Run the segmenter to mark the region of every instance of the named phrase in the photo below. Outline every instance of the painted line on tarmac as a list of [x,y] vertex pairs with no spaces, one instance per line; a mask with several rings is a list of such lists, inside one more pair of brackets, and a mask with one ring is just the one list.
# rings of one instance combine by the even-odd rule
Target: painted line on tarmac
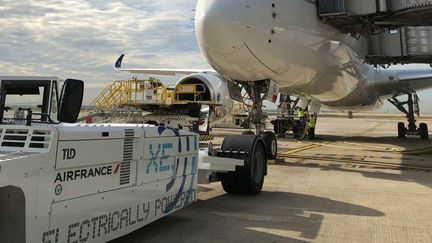
[[[342,149],[355,150],[361,151],[380,152],[386,152],[402,154],[407,155],[432,155],[432,147],[408,150],[404,150],[393,148],[381,148],[377,149],[371,145],[360,144],[352,143],[340,140],[339,141],[335,141],[319,143],[308,143],[307,145],[280,153],[279,156],[286,156],[296,154],[308,150],[313,149],[324,146]],[[364,131],[352,136],[362,135],[373,131],[386,123],[387,122],[381,122]],[[368,147],[371,149],[349,147],[347,146],[333,145],[338,142],[341,142],[347,144],[357,145],[358,146]],[[345,139],[350,137],[344,137]]]
[[428,147],[428,148],[419,149],[409,150],[401,150],[395,151],[395,152],[408,155],[432,155],[432,147]]
[[409,165],[388,163],[384,162],[368,161],[363,161],[340,159],[330,159],[325,157],[313,156],[307,156],[291,155],[284,158],[297,159],[301,159],[301,161],[297,160],[296,162],[291,162],[284,160],[286,162],[292,164],[296,164],[317,165],[323,167],[328,167],[337,166],[343,168],[355,168],[378,169],[402,170],[409,171],[413,171],[420,172],[418,171],[428,172],[432,172],[432,167],[416,166]]
[[315,148],[321,147],[323,145],[319,144],[308,144],[310,145],[303,146],[299,148],[293,149],[286,152],[280,153],[281,156],[284,156],[293,154],[304,151]]
[[432,147],[408,150],[402,150],[393,148],[391,149],[388,148],[384,149],[377,149],[359,148],[351,147],[347,146],[335,145],[338,141],[334,141],[336,142],[313,143],[309,143],[308,145],[298,148],[290,150],[289,151],[280,153],[281,156],[295,154],[303,151],[324,146],[335,148],[350,150],[364,151],[375,152],[382,152],[398,154],[411,155],[432,155]]
[[375,145],[370,145],[366,144],[356,143],[346,141],[342,141],[343,144],[352,145],[362,147],[370,148],[376,150],[378,147],[378,150],[387,151],[391,151],[398,150],[397,148],[389,147],[379,147]]
[[[298,148],[293,149],[286,152],[281,153],[278,155],[285,156],[295,154],[300,152],[324,146],[337,147],[334,145],[330,145],[338,142],[342,142],[340,141],[328,141],[330,142],[316,143],[309,143],[305,146]],[[381,122],[377,124],[376,124],[373,126],[364,131],[357,133],[351,136],[344,137],[341,139],[344,139],[355,136],[361,135],[372,132],[373,131],[386,123],[387,122]],[[341,148],[347,149],[346,148],[346,147],[338,146]],[[350,148],[348,149],[352,149],[354,148]],[[365,149],[361,149],[359,150],[363,150]]]
[[[349,144],[366,147],[370,147],[374,149],[372,150],[366,150],[364,151],[381,152],[392,152],[409,155],[428,155],[428,154],[432,155],[432,147],[422,148],[421,149],[403,150],[395,148],[386,148],[378,149],[377,151],[376,147],[369,145],[354,143],[343,141],[341,142],[348,144]],[[381,122],[361,133],[356,134],[358,135],[362,135],[366,133],[369,133],[375,130],[386,123],[388,122]],[[352,149],[354,148],[350,148],[348,149]],[[344,137],[347,138],[349,137]],[[339,147],[342,148],[344,147]]]
[[429,173],[432,172],[432,169],[424,169],[410,168],[397,166],[375,165],[351,164],[343,162],[329,162],[325,163],[312,161],[311,162],[305,161],[299,161],[295,162],[285,162],[291,164],[294,166],[299,165],[311,166],[316,167],[326,168],[333,169],[331,168],[352,169],[367,169],[371,170],[376,169],[391,170],[406,171],[421,172],[425,172]]

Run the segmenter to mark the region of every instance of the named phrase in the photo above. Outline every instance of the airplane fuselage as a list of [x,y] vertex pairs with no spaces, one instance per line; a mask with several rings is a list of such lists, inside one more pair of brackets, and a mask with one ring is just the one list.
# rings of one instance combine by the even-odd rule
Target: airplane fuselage
[[377,70],[363,61],[367,47],[365,38],[357,39],[342,33],[335,28],[322,22],[317,16],[317,8],[313,1],[301,0],[277,0],[273,1],[251,0],[200,0],[197,7],[196,24],[197,38],[203,53],[211,66],[222,75],[229,79],[241,81],[254,81],[270,79],[278,83],[282,91],[307,97],[312,100],[316,100],[327,106],[344,109],[377,109],[382,103],[375,84],[397,80],[397,72]]

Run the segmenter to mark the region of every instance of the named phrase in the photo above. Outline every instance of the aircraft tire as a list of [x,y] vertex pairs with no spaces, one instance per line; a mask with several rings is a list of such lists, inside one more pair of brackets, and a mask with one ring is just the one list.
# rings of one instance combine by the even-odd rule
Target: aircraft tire
[[429,140],[429,134],[428,127],[426,123],[420,123],[419,130],[420,135],[421,139],[425,140]]
[[240,150],[249,152],[245,159],[245,165],[242,167],[237,167],[236,171],[219,174],[223,189],[229,194],[233,194],[256,195],[260,193],[262,189],[264,181],[264,177],[266,173],[267,161],[264,143],[263,139],[259,136],[229,136],[231,137],[226,137],[222,145],[222,150]]
[[279,131],[280,127],[280,120],[278,119],[277,118],[274,122],[274,133],[276,134],[280,134],[280,129]]
[[275,134],[275,133],[267,131],[263,134],[263,138],[266,146],[267,158],[269,160],[273,160],[277,158],[278,147],[277,146],[277,138]]
[[405,124],[403,122],[399,122],[398,125],[398,138],[403,139],[401,138],[406,138],[406,131]]

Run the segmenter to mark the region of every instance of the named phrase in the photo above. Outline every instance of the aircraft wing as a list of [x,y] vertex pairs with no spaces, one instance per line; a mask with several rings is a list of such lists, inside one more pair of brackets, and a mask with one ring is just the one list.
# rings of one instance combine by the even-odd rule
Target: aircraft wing
[[389,78],[385,77],[380,77],[379,80],[389,80],[386,82],[381,82],[376,84],[376,88],[380,96],[384,96],[393,95],[400,93],[416,91],[420,91],[432,88],[432,69],[399,69],[397,70],[389,71]]
[[398,71],[399,81],[404,87],[409,87],[413,89],[414,90],[419,91],[432,88],[432,69],[427,69],[417,70],[413,69],[415,70],[400,70]]
[[174,76],[179,74],[183,74],[187,75],[195,73],[212,72],[212,73],[216,71],[212,70],[192,69],[141,69],[137,68],[127,69],[122,69],[122,62],[125,55],[123,53],[118,59],[115,64],[115,69],[119,71],[132,73],[135,74],[146,74],[157,75],[170,76]]
[[127,72],[135,74],[148,74],[155,75],[170,76],[174,76],[180,74],[187,74],[185,75],[196,73],[208,72],[210,70],[197,70],[189,69],[191,70],[183,69],[117,69],[118,71]]

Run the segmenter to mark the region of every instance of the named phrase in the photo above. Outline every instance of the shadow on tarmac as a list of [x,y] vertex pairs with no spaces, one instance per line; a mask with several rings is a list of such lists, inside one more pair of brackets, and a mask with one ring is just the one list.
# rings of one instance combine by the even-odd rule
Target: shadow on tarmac
[[263,192],[260,195],[253,197],[229,195],[225,194],[205,201],[199,201],[191,207],[181,210],[170,216],[161,219],[113,242],[216,242],[309,242],[317,238],[325,214],[334,214],[367,217],[381,217],[386,215],[382,212],[374,209],[321,197],[293,193],[279,192]]
[[408,172],[404,172],[401,174],[387,173],[380,171],[361,171],[352,169],[342,168],[338,167],[340,168],[332,167],[334,168],[323,168],[323,170],[335,170],[343,172],[356,173],[360,173],[364,176],[368,178],[380,179],[397,181],[414,182],[418,183],[425,186],[432,188],[432,181],[430,180],[431,176],[432,173],[428,172],[429,173],[423,172],[411,172],[411,174],[408,174]]
[[325,134],[327,135],[319,135],[315,141],[325,141],[336,142],[340,141],[355,142],[363,143],[374,144],[381,147],[384,145],[390,145],[401,146],[407,149],[410,149],[417,146],[420,148],[428,147],[431,148],[432,144],[430,140],[422,140],[416,136],[400,139],[394,136],[383,136],[377,137],[367,136],[351,136],[347,137],[345,136],[331,135]]
[[[310,141],[319,143],[324,142],[344,142],[356,144],[366,144],[369,146],[359,155],[367,157],[367,161],[378,162],[383,159],[387,162],[396,161],[400,161],[399,165],[410,166],[418,166],[432,168],[432,142],[427,140],[422,140],[416,137],[409,137],[405,139],[401,139],[391,136],[376,137],[360,136],[345,137],[334,135],[320,135],[316,140]],[[432,172],[406,170],[400,170],[401,174],[390,173],[386,173],[381,170],[377,170],[373,169],[369,171],[365,171],[353,169],[349,169],[334,165],[326,166],[319,165],[321,161],[317,161],[317,164],[306,164],[296,163],[292,166],[311,167],[318,167],[324,170],[335,170],[354,173],[360,173],[366,177],[370,178],[400,181],[414,182],[432,188],[432,181],[426,178],[432,174]],[[359,152],[348,148],[344,151],[340,151],[329,149],[328,153],[322,153],[318,154],[329,162],[332,163],[332,157],[343,155],[346,159],[350,159],[350,153],[356,154]],[[395,153],[391,151],[392,145],[408,151],[414,151],[414,154]],[[419,154],[415,154],[415,150],[420,150]],[[389,149],[380,151],[384,147],[390,148]],[[283,161],[277,165],[284,165]],[[313,149],[309,153],[313,155]],[[423,154],[422,149],[426,151]],[[375,149],[372,147],[376,145]],[[353,164],[356,164],[354,160]]]

